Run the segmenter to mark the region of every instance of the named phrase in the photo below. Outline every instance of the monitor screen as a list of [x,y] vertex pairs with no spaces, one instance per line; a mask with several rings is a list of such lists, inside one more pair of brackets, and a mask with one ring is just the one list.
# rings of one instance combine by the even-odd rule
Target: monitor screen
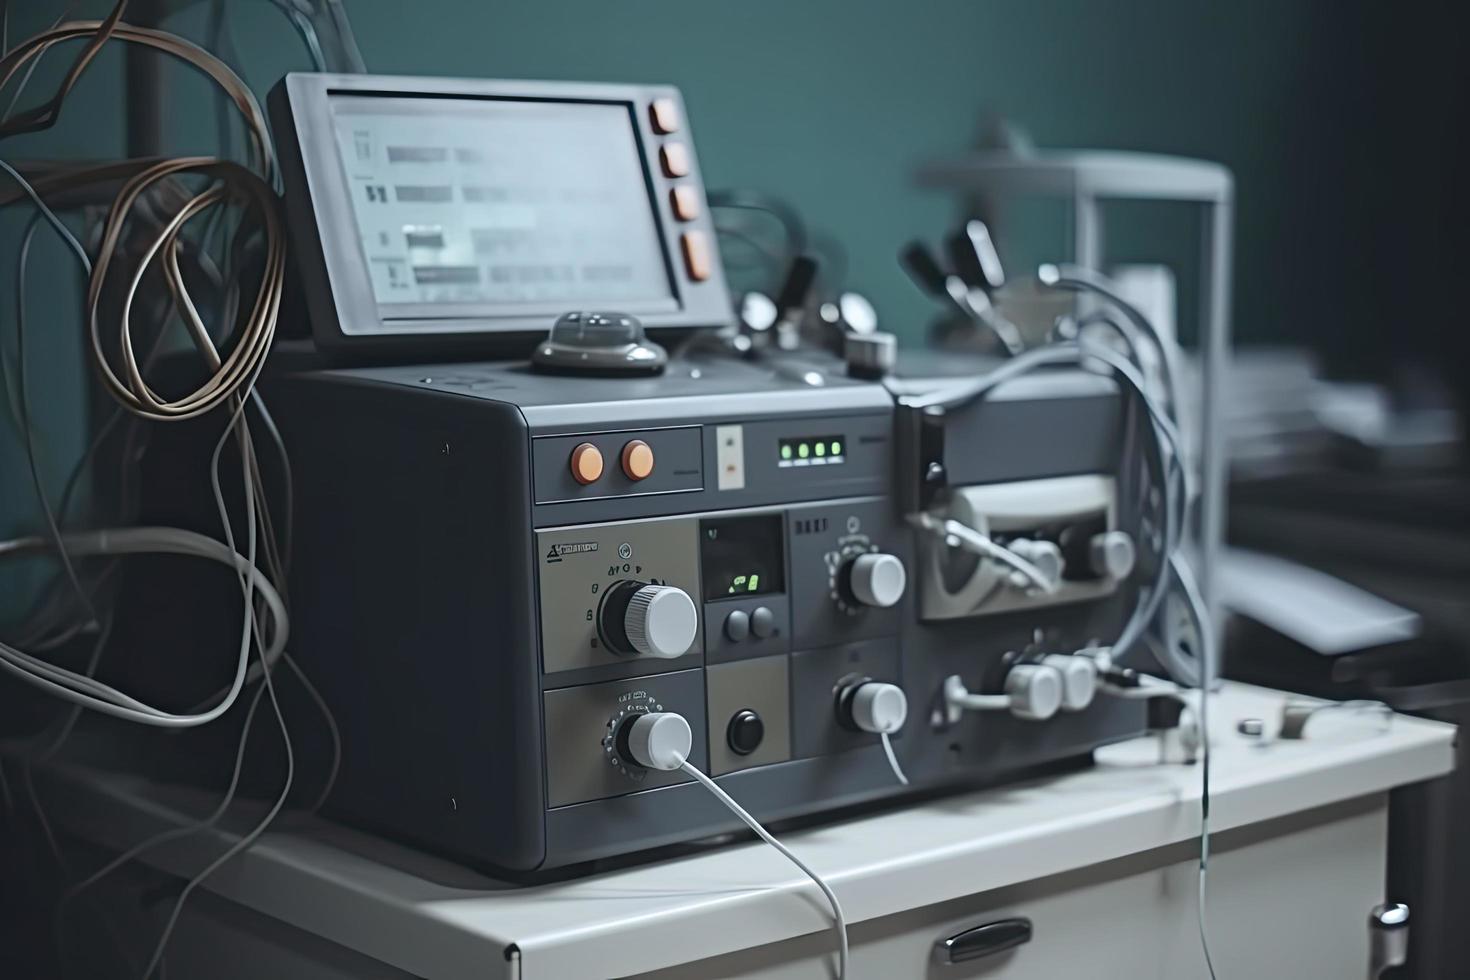
[[427,308],[504,307],[506,311],[557,314],[576,308],[608,308],[637,312],[677,307],[629,103],[488,98],[428,98],[338,94],[330,99],[334,133],[374,297],[384,318],[423,316]]

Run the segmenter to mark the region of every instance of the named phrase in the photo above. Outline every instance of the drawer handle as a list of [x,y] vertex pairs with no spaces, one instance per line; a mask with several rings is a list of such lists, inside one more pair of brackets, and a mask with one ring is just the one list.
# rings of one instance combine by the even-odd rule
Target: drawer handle
[[935,956],[942,964],[953,965],[996,954],[1029,942],[1034,934],[1031,919],[1023,917],[1014,917],[976,926],[935,942]]

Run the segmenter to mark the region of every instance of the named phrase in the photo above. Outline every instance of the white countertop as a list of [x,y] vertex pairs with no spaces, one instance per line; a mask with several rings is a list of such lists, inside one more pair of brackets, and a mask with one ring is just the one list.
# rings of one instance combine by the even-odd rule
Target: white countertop
[[[518,950],[523,978],[603,977],[638,973],[829,929],[829,912],[814,885],[764,843],[741,843],[588,877],[532,887],[506,886],[439,860],[321,821],[301,818],[286,821],[207,881],[206,889],[428,980],[478,980],[508,971],[509,950]],[[785,834],[783,840],[831,882],[851,923],[859,922],[1193,839],[1199,834],[1200,766],[1160,765],[1157,740],[1140,739],[1102,749],[1094,768],[955,796]],[[1256,744],[1235,733],[1240,718],[1278,719],[1285,694],[1228,683],[1212,700],[1212,831],[1227,830],[1441,776],[1453,768],[1454,727],[1397,715],[1386,731],[1365,723],[1313,722],[1304,741]],[[92,797],[89,804],[57,798],[53,818],[99,842],[118,849],[184,819],[153,786],[108,776],[51,791]],[[201,853],[187,847],[155,852],[148,860],[177,873],[198,867]],[[99,807],[98,792],[114,803]]]

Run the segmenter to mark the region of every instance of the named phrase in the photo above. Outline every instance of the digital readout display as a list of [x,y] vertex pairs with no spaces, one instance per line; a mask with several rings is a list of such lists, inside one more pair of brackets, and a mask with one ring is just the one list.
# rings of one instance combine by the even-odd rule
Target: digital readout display
[[743,596],[763,595],[784,592],[783,517],[778,513],[701,520],[700,526],[703,593],[706,601]]

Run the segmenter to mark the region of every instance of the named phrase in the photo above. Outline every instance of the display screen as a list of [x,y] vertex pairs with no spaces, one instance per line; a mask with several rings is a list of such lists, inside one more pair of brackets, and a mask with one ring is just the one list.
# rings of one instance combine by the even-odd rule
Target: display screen
[[742,596],[760,595],[784,592],[783,518],[779,514],[701,520],[700,526],[701,540],[701,563],[704,597],[706,601]]
[[331,103],[335,136],[374,296],[380,306],[438,304],[516,306],[562,312],[576,307],[605,305],[639,311],[651,304],[674,307],[674,296],[629,104],[495,99],[443,99],[337,95]]
[[838,434],[812,437],[781,439],[778,445],[778,466],[782,468],[841,464],[845,461],[846,439]]

